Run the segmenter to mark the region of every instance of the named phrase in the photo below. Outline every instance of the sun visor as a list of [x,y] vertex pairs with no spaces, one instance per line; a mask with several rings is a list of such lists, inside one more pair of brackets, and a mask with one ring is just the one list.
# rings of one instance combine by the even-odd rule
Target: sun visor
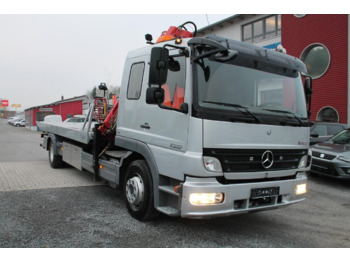
[[[245,43],[238,41],[212,35],[211,35],[204,39],[208,39],[208,46],[213,41],[219,43],[220,45],[232,50],[238,51],[238,56],[231,63],[237,64],[251,68],[255,68],[259,70],[268,71],[272,71],[276,73],[291,75],[291,76],[297,74],[298,72],[307,73],[307,70],[305,65],[301,60],[297,58],[277,51],[256,46],[251,44]],[[189,41],[189,44],[198,44],[202,41],[202,44],[206,44],[206,40],[200,41],[196,41],[193,39],[195,41]],[[275,70],[279,71],[281,72],[276,72]]]

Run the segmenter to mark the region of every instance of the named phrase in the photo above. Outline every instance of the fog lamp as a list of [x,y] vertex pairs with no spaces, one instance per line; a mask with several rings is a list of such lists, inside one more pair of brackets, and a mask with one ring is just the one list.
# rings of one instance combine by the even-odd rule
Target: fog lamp
[[224,200],[224,193],[194,193],[190,194],[189,200],[191,204],[196,206],[201,205],[209,205],[222,203]]
[[296,195],[298,195],[305,194],[307,191],[306,183],[302,184],[300,184],[296,186],[296,192],[295,190]]

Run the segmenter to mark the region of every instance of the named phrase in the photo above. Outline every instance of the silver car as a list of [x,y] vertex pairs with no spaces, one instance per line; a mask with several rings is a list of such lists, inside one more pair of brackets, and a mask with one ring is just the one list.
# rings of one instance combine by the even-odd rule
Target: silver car
[[322,175],[342,179],[340,178],[345,178],[350,179],[350,128],[340,132],[328,140],[324,142],[319,143],[311,147],[312,155],[311,173],[314,173]]

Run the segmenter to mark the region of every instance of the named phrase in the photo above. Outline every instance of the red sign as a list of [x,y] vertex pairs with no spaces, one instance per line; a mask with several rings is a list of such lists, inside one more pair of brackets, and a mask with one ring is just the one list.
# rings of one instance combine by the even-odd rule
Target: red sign
[[9,106],[9,101],[7,100],[2,100],[1,105],[6,107]]

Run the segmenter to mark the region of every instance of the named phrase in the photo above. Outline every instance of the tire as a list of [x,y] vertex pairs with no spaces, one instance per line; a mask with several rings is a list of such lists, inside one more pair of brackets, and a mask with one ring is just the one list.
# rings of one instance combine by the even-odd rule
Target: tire
[[134,218],[140,221],[147,221],[155,219],[159,215],[158,211],[154,207],[154,199],[153,184],[151,174],[148,166],[146,160],[136,160],[131,162],[126,171],[123,186],[123,190],[124,200],[129,213]]
[[17,124],[16,127],[19,127],[21,125]]
[[54,154],[54,144],[51,140],[49,143],[49,148],[48,152],[50,165],[52,168],[59,168],[63,166],[62,156]]

